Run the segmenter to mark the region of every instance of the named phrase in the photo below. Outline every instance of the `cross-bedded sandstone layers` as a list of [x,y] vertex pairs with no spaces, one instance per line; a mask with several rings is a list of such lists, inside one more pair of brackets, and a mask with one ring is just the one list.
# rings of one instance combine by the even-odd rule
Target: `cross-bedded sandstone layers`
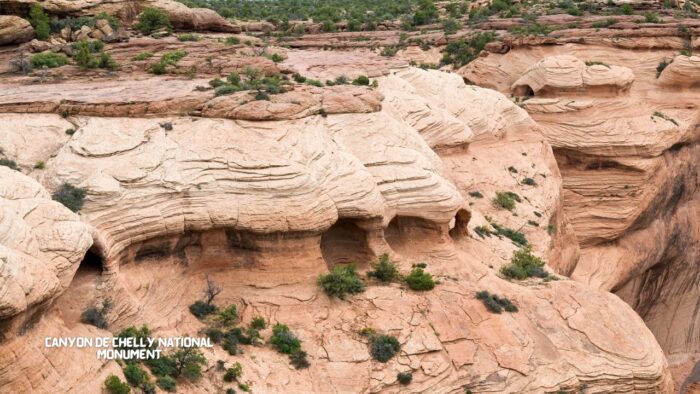
[[[77,322],[71,311],[79,293],[111,298],[117,303],[110,316],[111,330],[146,322],[163,336],[197,332],[204,326],[190,315],[186,307],[199,297],[205,273],[226,288],[218,303],[237,303],[246,323],[255,314],[290,325],[301,337],[312,364],[306,371],[289,370],[288,360],[266,348],[250,347],[243,356],[230,357],[220,348],[205,351],[211,367],[197,387],[182,383],[184,392],[216,391],[223,387],[214,360],[240,361],[255,392],[463,392],[465,387],[477,392],[552,392],[562,388],[606,392],[637,390],[665,393],[669,384],[664,356],[641,320],[618,297],[569,281],[511,283],[495,274],[517,248],[506,238],[478,236],[472,228],[497,223],[522,231],[538,254],[549,257],[552,266],[574,266],[579,249],[570,246],[573,233],[561,209],[561,180],[551,149],[530,117],[501,94],[465,84],[454,74],[405,68],[379,78],[379,88],[366,94],[379,98],[380,105],[355,105],[355,100],[332,100],[346,111],[281,120],[252,121],[182,116],[167,112],[128,118],[113,108],[112,117],[4,114],[0,116],[23,134],[41,134],[46,142],[23,150],[15,134],[0,135],[0,142],[25,171],[38,159],[48,167],[31,173],[51,190],[64,180],[89,190],[81,216],[93,229],[95,248],[107,272],[100,286],[85,293],[79,277],[45,320],[25,341],[35,347],[43,334],[106,335]],[[329,266],[357,258],[361,264],[385,251],[399,260],[402,271],[408,271],[412,262],[424,261],[442,283],[430,293],[414,293],[398,285],[371,285],[367,292],[346,301],[330,300],[315,287],[315,277]],[[95,362],[92,350],[81,352],[48,352],[46,357],[79,359],[85,375],[68,374],[59,380],[54,375],[31,385],[36,390],[93,390],[116,365]],[[358,330],[368,326],[397,336],[402,344],[400,355],[387,364],[373,363]],[[521,308],[518,314],[490,315],[473,293],[484,289],[509,296]],[[497,191],[512,191],[523,197],[512,212],[495,208],[490,201]],[[0,371],[0,388],[23,390],[28,379],[6,368]],[[312,54],[319,64],[307,66],[305,74],[317,78],[314,69],[333,77],[332,54]],[[9,354],[26,369],[37,368],[39,361],[18,350],[23,342],[15,341]],[[407,388],[396,383],[396,372],[412,370],[415,382]],[[59,129],[70,124],[76,131],[69,137],[37,125],[41,119]],[[11,91],[15,108],[32,108],[31,100],[20,100],[22,89]],[[133,92],[114,88],[110,100],[114,103],[132,98]],[[142,82],[167,103],[167,87],[159,90],[156,82]],[[189,82],[181,81],[169,95],[185,97]],[[64,94],[79,94],[66,84]],[[477,191],[484,195],[481,199],[468,194]],[[43,87],[57,93],[56,85]],[[101,96],[82,92],[89,99]]]
[[[610,67],[628,67],[634,74],[635,81],[625,95],[597,95],[578,92],[553,91],[539,99],[537,93],[523,105],[538,123],[554,149],[564,182],[564,210],[574,227],[581,248],[581,257],[572,274],[573,278],[617,293],[638,311],[672,360],[684,360],[699,351],[697,302],[700,297],[698,274],[698,173],[697,95],[692,89],[697,83],[697,57],[675,56],[674,50],[638,51],[621,49],[613,42],[604,42],[609,46],[567,45],[563,48],[533,47],[502,55],[492,54],[475,62],[465,74],[473,81],[499,85],[505,90],[532,64],[546,62],[548,57],[565,51],[581,60],[603,62]],[[656,69],[662,61],[670,64],[662,71]],[[639,39],[637,46],[641,48],[648,44]],[[663,37],[652,39],[658,43]]]

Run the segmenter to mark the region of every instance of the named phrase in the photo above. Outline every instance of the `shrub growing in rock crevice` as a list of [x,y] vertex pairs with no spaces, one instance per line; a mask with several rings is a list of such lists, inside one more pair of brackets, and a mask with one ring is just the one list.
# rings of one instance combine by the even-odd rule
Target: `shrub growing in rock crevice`
[[507,312],[517,312],[518,308],[507,298],[499,296],[495,294],[491,294],[487,291],[481,291],[476,293],[476,298],[482,301],[482,302],[489,311],[493,313],[500,314],[504,310]]
[[61,185],[52,195],[52,199],[61,203],[73,212],[78,212],[83,207],[85,198],[87,194],[87,190],[83,188],[78,187],[66,182]]
[[107,379],[105,380],[104,384],[106,391],[110,394],[130,394],[131,390],[128,384],[122,381],[115,375],[109,375]]
[[172,30],[172,26],[166,13],[161,9],[150,7],[146,7],[138,17],[138,21],[133,27],[144,34],[149,34],[159,29],[165,28],[168,32]]
[[417,267],[413,268],[409,275],[406,277],[406,281],[410,289],[417,291],[425,291],[432,290],[435,286],[435,282],[432,277],[432,275],[424,271],[422,268]]
[[544,268],[545,262],[538,257],[532,254],[532,250],[529,246],[523,249],[515,251],[508,265],[501,267],[501,273],[508,278],[522,280],[531,277],[547,278],[549,275]]
[[399,279],[401,275],[399,273],[395,262],[389,260],[389,257],[387,253],[381,255],[376,263],[372,264],[373,270],[369,271],[367,275],[376,279],[382,282],[388,283]]
[[328,296],[344,299],[347,294],[355,294],[363,292],[365,289],[365,285],[358,275],[354,266],[351,265],[347,266],[336,266],[331,273],[319,276],[317,283],[319,287],[321,287]]
[[273,327],[273,334],[270,340],[271,344],[278,352],[289,355],[290,363],[297,369],[303,369],[308,367],[309,363],[307,359],[307,353],[302,350],[301,346],[301,342],[295,334],[284,324],[277,323]]
[[400,349],[400,344],[395,337],[388,335],[377,335],[370,338],[370,353],[374,359],[383,363],[389,361]]
[[105,329],[109,326],[108,322],[106,318],[107,313],[111,310],[112,306],[112,301],[108,299],[103,302],[102,307],[90,307],[84,311],[81,315],[81,322],[85,324],[89,324],[101,329]]

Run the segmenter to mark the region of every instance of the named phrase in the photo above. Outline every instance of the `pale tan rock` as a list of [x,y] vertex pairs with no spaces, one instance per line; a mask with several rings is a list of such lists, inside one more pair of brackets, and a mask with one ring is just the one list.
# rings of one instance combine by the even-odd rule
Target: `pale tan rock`
[[541,60],[528,69],[512,86],[512,91],[517,95],[523,96],[530,94],[541,95],[554,94],[565,91],[569,92],[594,91],[599,90],[614,93],[627,91],[634,80],[634,75],[630,69],[612,65],[602,64],[588,65],[574,56],[553,56]]
[[19,17],[11,15],[0,15],[0,45],[19,44],[29,41],[34,37],[34,30],[28,21]]
[[668,85],[680,88],[693,88],[700,84],[700,57],[696,56],[689,56],[679,55],[672,59],[671,63],[662,71],[658,79],[659,84]]
[[3,321],[3,336],[7,339],[28,329],[51,303],[58,296],[68,287],[82,257],[92,242],[87,226],[79,221],[78,217],[60,204],[52,200],[46,190],[35,181],[17,171],[4,167],[0,167],[0,201],[2,208],[0,223],[0,294],[0,317]]

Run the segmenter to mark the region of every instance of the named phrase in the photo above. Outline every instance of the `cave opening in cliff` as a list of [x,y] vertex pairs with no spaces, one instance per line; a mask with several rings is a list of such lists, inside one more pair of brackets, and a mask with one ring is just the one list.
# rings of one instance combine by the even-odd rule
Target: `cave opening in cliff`
[[449,234],[452,239],[456,241],[468,237],[468,224],[471,216],[470,212],[464,209],[461,209],[456,213],[455,218],[454,226],[449,230]]
[[352,264],[365,265],[371,261],[376,257],[370,248],[367,238],[367,231],[359,227],[353,220],[341,219],[321,235],[321,249],[322,255],[330,270],[338,264]]
[[91,248],[87,251],[80,264],[78,269],[78,273],[84,273],[82,274],[91,273],[101,273],[103,269],[103,261],[102,257]]
[[396,216],[390,222],[384,231],[384,235],[387,242],[391,248],[399,253],[409,253],[413,250],[421,249],[426,244],[434,246],[439,243],[443,243],[443,238],[441,226],[434,222],[422,218],[410,216]]
[[516,87],[515,88],[513,92],[515,96],[519,97],[523,97],[527,98],[534,97],[535,94],[533,89],[528,85],[520,85]]

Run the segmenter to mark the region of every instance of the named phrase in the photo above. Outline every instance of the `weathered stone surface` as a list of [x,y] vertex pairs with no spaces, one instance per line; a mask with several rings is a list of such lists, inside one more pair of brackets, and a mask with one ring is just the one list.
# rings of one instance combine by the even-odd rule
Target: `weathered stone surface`
[[34,36],[34,30],[28,21],[19,17],[10,15],[0,15],[0,45],[20,44],[31,40]]

